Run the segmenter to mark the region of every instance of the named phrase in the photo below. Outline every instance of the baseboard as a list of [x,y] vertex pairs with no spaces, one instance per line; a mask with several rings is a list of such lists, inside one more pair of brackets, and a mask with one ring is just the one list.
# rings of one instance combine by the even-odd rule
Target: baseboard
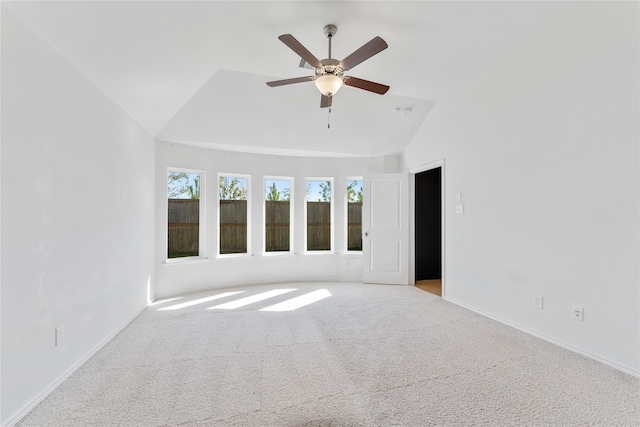
[[147,307],[145,306],[121,325],[104,339],[95,346],[83,356],[60,376],[36,396],[28,402],[20,409],[6,420],[2,427],[12,427],[24,417],[61,384],[111,340],[142,313]]
[[458,300],[448,297],[443,297],[443,299],[447,301],[508,326],[516,329],[540,339],[563,348],[570,351],[581,355],[590,359],[595,360],[622,372],[637,378],[640,378],[640,372],[631,368],[593,354],[583,349],[575,347],[546,336],[505,319],[499,317]]

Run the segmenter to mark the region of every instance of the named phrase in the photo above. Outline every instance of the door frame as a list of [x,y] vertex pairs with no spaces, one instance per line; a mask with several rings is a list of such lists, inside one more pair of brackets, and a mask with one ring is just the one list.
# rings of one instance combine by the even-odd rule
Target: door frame
[[445,158],[415,167],[409,170],[410,174],[409,187],[409,228],[414,231],[409,234],[409,257],[410,265],[409,274],[411,284],[415,284],[416,251],[415,248],[416,239],[415,232],[415,198],[416,194],[415,179],[415,174],[439,168],[441,168],[441,254],[442,298],[444,299],[446,295],[446,264],[445,260],[446,256],[445,248],[446,244],[445,233],[446,216],[445,191]]

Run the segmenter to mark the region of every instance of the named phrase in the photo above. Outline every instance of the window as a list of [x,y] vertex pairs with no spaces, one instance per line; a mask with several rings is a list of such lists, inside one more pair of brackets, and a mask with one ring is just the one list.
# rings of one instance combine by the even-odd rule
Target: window
[[167,248],[167,259],[202,256],[201,252],[203,236],[203,229],[200,225],[200,219],[203,215],[204,203],[201,203],[201,191],[204,172],[175,169],[169,169],[167,173],[168,217]]
[[346,205],[347,211],[347,226],[346,235],[347,243],[346,245],[347,251],[362,251],[362,211],[363,191],[362,189],[363,183],[361,178],[347,179],[346,197],[347,201]]
[[219,255],[232,254],[247,254],[249,250],[248,244],[249,226],[249,191],[250,177],[245,175],[235,175],[219,174]]
[[266,177],[264,181],[264,208],[265,230],[264,249],[265,253],[290,252],[292,247],[292,240],[293,236],[292,229],[292,211],[293,207],[292,198],[292,178]]
[[333,193],[333,178],[308,178],[306,181],[306,201],[305,205],[306,215],[306,228],[305,239],[307,252],[326,251],[332,251],[333,219],[332,199]]

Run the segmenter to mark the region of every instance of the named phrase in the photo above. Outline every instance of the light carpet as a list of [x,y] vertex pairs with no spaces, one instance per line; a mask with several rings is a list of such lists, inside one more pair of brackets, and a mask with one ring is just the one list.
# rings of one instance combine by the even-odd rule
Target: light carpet
[[[468,426],[567,426],[571,425],[636,426],[640,421],[639,380],[616,370],[476,314],[413,287],[348,283],[292,283],[276,285],[243,287],[186,295],[179,299],[152,305],[24,418],[18,425],[25,426]],[[313,293],[319,300],[291,311],[259,311]]]

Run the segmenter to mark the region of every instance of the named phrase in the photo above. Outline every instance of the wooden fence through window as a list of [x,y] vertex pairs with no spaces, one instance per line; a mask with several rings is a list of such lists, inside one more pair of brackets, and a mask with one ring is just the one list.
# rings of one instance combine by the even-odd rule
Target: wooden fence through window
[[307,202],[307,251],[323,251],[331,249],[331,206],[330,202]]
[[347,203],[347,249],[351,251],[362,251],[362,201],[357,203]]
[[290,201],[265,201],[265,247],[267,252],[290,251]]
[[199,245],[199,199],[169,199],[168,208],[168,258],[173,258],[191,256],[197,256]]
[[247,252],[247,200],[220,200],[220,254],[243,253]]
[[[198,256],[199,236],[199,200],[187,199],[169,199],[168,225],[168,258]],[[247,249],[247,202],[243,200],[221,200],[220,205],[220,228],[219,233],[221,254],[246,253]],[[290,251],[290,201],[266,201],[265,206],[265,220],[264,233],[266,252]],[[330,250],[331,246],[330,202],[307,202],[307,251]],[[362,250],[361,226],[362,203],[348,203],[347,210],[348,233],[347,240],[348,250]]]

